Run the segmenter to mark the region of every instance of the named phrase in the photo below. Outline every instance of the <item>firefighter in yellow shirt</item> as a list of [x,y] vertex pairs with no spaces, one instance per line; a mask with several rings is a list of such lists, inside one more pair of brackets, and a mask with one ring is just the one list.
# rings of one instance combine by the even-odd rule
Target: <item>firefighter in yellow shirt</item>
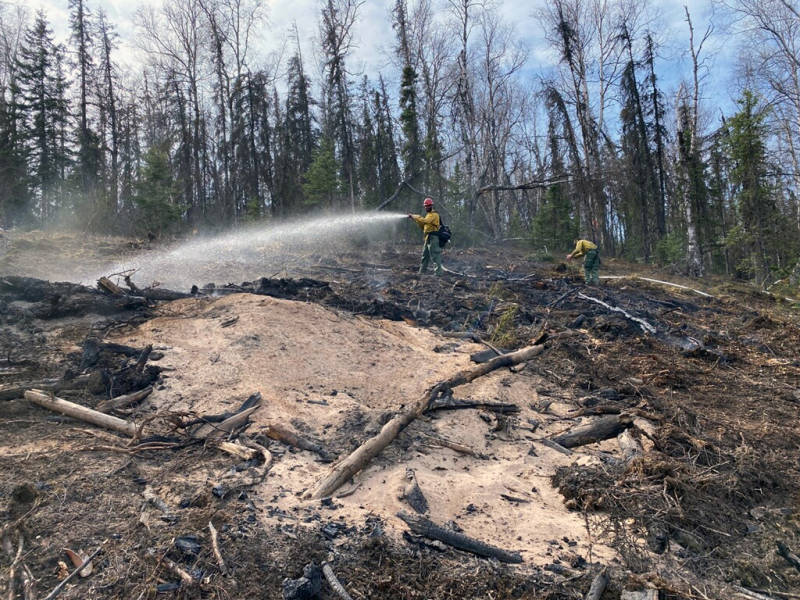
[[585,255],[584,266],[585,280],[586,284],[599,284],[599,268],[600,262],[599,253],[597,245],[590,241],[583,239],[575,240],[575,249],[569,254],[565,256],[568,261]]
[[424,200],[423,205],[426,212],[425,216],[410,214],[407,217],[414,220],[423,231],[424,237],[424,241],[422,259],[418,273],[421,274],[427,272],[428,265],[432,262],[434,263],[434,271],[437,276],[442,274],[441,256],[442,252],[439,242],[438,232],[440,227],[440,219],[439,215],[433,208],[433,200],[429,197]]

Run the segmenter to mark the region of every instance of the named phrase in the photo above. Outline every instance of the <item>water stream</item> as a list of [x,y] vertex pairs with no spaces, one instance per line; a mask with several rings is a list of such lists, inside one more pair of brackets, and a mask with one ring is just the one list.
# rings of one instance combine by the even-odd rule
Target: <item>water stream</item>
[[392,226],[407,215],[399,213],[372,212],[352,215],[322,216],[288,221],[233,231],[210,237],[198,237],[173,246],[139,253],[112,265],[84,282],[91,286],[100,276],[134,270],[133,281],[141,287],[157,282],[170,289],[183,290],[194,284],[240,282],[266,276],[277,276],[285,274],[294,266],[320,263],[340,253],[362,246],[370,240],[383,239],[391,235]]

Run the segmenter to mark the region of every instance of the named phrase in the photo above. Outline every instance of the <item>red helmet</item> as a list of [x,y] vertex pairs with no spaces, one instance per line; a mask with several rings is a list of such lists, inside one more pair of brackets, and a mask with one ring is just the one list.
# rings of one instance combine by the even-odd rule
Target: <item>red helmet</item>
[[426,207],[433,206],[433,202],[432,198],[428,197],[429,198],[425,198],[423,205]]

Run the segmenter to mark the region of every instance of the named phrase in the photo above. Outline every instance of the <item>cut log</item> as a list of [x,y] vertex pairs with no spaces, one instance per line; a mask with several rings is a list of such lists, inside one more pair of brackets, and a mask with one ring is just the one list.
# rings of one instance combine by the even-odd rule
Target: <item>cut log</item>
[[585,597],[585,600],[600,600],[603,593],[609,582],[609,578],[606,570],[604,569],[596,575],[591,584],[590,588]]
[[139,402],[148,396],[153,390],[153,386],[148,386],[148,387],[133,393],[123,395],[107,400],[100,402],[96,407],[97,410],[101,412],[106,412],[126,407],[132,404]]
[[27,390],[24,397],[32,402],[49,410],[55,411],[70,417],[87,422],[122,433],[131,437],[136,437],[137,429],[135,424],[59,398],[40,390]]
[[584,425],[552,438],[552,441],[566,448],[572,448],[593,443],[614,437],[619,434],[629,426],[632,420],[628,415],[610,415],[608,416],[599,418],[588,424]]
[[412,515],[401,511],[396,515],[407,524],[414,533],[432,539],[437,540],[458,549],[487,558],[493,558],[506,563],[522,563],[522,558],[519,553],[503,550],[462,534],[443,528],[424,517]]
[[631,433],[630,429],[626,429],[616,437],[623,456],[623,460],[626,464],[638,457],[642,455],[643,451],[642,447],[636,438]]
[[332,569],[330,563],[326,561],[322,565],[322,570],[325,577],[335,594],[342,600],[353,600],[352,598],[338,579]]
[[450,378],[435,385],[427,391],[410,407],[387,422],[376,436],[372,437],[339,463],[312,489],[305,493],[306,498],[323,498],[331,495],[393,441],[401,431],[429,408],[432,403],[439,399],[453,388],[470,382],[499,368],[510,366],[529,360],[543,351],[544,345],[533,345],[511,353],[499,356],[477,367],[459,372]]

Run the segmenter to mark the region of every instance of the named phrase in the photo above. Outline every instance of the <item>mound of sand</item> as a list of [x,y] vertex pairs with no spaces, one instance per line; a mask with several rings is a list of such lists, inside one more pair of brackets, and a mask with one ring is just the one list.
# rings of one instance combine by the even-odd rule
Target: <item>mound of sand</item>
[[[402,322],[366,319],[311,304],[238,293],[224,298],[182,300],[162,306],[160,315],[119,341],[140,346],[151,343],[165,353],[160,365],[168,368],[163,386],[147,400],[152,408],[208,414],[231,410],[257,390],[265,398],[261,409],[252,415],[251,435],[271,423],[280,423],[322,443],[333,455],[345,455],[380,427],[389,414],[419,397],[432,384],[470,365],[469,353],[483,348],[471,343],[456,344]],[[561,551],[595,559],[613,559],[613,551],[588,539],[582,515],[568,511],[549,481],[554,469],[573,460],[532,441],[550,433],[548,419],[562,429],[555,418],[533,412],[537,391],[547,384],[528,371],[517,374],[502,369],[456,390],[456,398],[517,403],[521,407],[520,424],[534,418],[543,425],[534,433],[516,427],[497,431],[475,410],[446,411],[412,424],[370,467],[355,477],[356,491],[334,501],[334,510],[324,512],[327,519],[361,525],[370,514],[382,517],[396,535],[406,528],[394,513],[407,507],[398,497],[407,468],[413,469],[430,505],[430,517],[439,524],[454,520],[467,534],[502,547],[521,551],[525,560],[539,565],[553,561]],[[282,451],[275,442],[276,459],[266,480],[251,494],[263,520],[299,520],[321,504],[302,500],[300,495],[330,468],[309,451]],[[483,460],[438,447],[423,433],[455,440],[489,457]],[[238,320],[227,328],[220,325],[236,316]],[[505,500],[502,494],[522,501]]]

